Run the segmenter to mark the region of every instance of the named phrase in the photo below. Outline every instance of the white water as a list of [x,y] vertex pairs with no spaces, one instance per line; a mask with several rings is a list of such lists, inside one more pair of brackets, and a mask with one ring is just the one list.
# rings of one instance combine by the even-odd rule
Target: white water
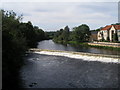
[[38,51],[34,52],[35,53],[39,54],[52,55],[59,56],[63,56],[76,59],[81,59],[87,61],[97,61],[107,63],[120,63],[119,61],[120,59],[114,58],[105,57],[99,56],[91,56],[85,55],[75,54],[67,52],[59,52],[55,51],[57,52],[45,51],[36,52]]

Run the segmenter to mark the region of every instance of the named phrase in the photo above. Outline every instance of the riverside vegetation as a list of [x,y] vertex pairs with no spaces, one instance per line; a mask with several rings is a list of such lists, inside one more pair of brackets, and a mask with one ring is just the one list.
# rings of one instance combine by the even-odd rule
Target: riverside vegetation
[[[89,47],[87,46],[92,47],[99,48],[110,49],[120,51],[120,48],[113,47],[103,46],[98,46],[88,45],[88,42],[91,42],[89,40],[91,33],[89,26],[85,24],[83,24],[77,27],[74,27],[72,31],[71,32],[68,26],[67,26],[63,29],[58,30],[54,35],[53,40],[54,42],[64,44],[66,45],[69,44],[76,46],[76,45],[79,46],[77,45],[81,46],[84,46]],[[119,42],[116,40],[118,40],[115,34],[114,37],[114,42]],[[101,29],[96,29],[96,31],[100,30]],[[104,41],[103,39],[102,42]],[[106,41],[109,42],[111,41]]]
[[75,27],[74,26],[73,31],[70,31],[69,27],[67,26],[63,29],[61,29],[55,33],[53,40],[54,41],[60,43],[67,44],[70,40],[72,43],[72,40],[74,44],[74,41],[79,42],[85,42],[89,41],[90,33],[89,25],[88,27],[86,24],[83,24],[77,27]]
[[21,87],[19,83],[20,82],[19,79],[20,79],[19,72],[21,67],[24,63],[24,61],[23,57],[25,56],[25,52],[30,48],[33,48],[37,46],[37,42],[41,41],[42,40],[48,39],[47,37],[46,39],[46,34],[43,30],[38,28],[37,26],[33,26],[31,22],[29,21],[26,23],[24,23],[21,21],[23,17],[22,16],[17,16],[15,12],[11,11],[7,11],[1,10],[0,12],[2,15],[2,62],[3,60],[2,65],[2,85],[3,89],[6,88],[16,88]]
[[90,34],[90,30],[88,25],[84,24],[80,25],[81,26],[75,27],[74,26],[73,31],[70,31],[69,27],[67,26],[63,29],[58,30],[60,31],[54,32],[44,32],[41,28],[40,30],[37,26],[33,26],[31,22],[29,21],[26,23],[22,22],[22,20],[23,16],[17,16],[15,12],[11,11],[8,11],[0,10],[0,12],[2,16],[2,75],[3,73],[2,82],[3,88],[8,88],[8,89],[12,88],[16,88],[21,87],[19,83],[20,82],[19,78],[20,80],[19,72],[21,68],[24,63],[24,59],[25,53],[29,48],[34,48],[37,46],[37,42],[42,41],[40,40],[51,39],[53,38],[53,41],[58,43],[69,44],[89,46],[84,42],[87,42],[89,41]]

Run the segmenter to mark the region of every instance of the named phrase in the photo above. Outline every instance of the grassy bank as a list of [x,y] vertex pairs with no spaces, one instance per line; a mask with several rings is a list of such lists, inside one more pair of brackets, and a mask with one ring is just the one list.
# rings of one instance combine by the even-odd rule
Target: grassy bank
[[92,45],[88,45],[88,46],[98,48],[104,49],[108,49],[113,50],[120,51],[120,48],[115,47],[103,46]]
[[92,45],[88,45],[88,43],[86,42],[79,42],[73,41],[69,41],[69,45],[70,44],[83,45],[83,46],[92,47],[103,49],[108,49],[113,50],[120,51],[120,48],[107,46],[102,46]]
[[103,46],[92,45],[88,45],[88,42],[83,42],[71,41],[66,42],[60,41],[55,42],[57,41],[54,41],[54,42],[62,44],[69,44],[75,46],[79,46],[92,47],[96,48],[105,49],[113,50],[120,51],[120,48],[115,47]]
[[87,46],[89,45],[85,42],[80,42],[72,41],[68,41],[68,44],[76,45]]
[[53,39],[54,42],[57,43],[65,45],[69,44],[67,43],[69,42],[62,40],[57,40]]

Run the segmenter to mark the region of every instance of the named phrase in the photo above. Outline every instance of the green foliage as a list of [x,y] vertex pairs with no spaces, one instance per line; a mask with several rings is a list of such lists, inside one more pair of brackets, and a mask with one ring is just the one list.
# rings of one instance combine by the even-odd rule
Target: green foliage
[[8,12],[8,11],[1,10],[2,14],[2,47],[3,45],[2,50],[3,67],[3,88],[9,88],[18,87],[18,78],[17,78],[20,68],[23,64],[23,57],[27,49],[31,47],[35,47],[37,44],[37,42],[42,40],[45,39],[45,34],[43,30],[38,28],[39,27],[34,27],[30,21],[26,22],[28,23],[23,23],[19,21],[23,18],[20,16],[16,16],[16,13],[12,11]]
[[110,24],[113,25],[120,25],[120,23],[116,23],[114,24]]
[[88,44],[84,42],[71,41],[67,42],[72,45],[76,45],[83,46],[88,46]]
[[100,28],[97,29],[93,30],[90,31],[100,31]]
[[92,45],[88,45],[88,46],[96,48],[105,49],[111,50],[120,51],[120,48],[119,47],[115,47],[103,46]]
[[116,42],[118,41],[118,37],[117,33],[114,33],[113,37],[113,41]]
[[69,39],[69,28],[70,27],[66,26],[63,31],[62,34],[63,39],[66,43]]
[[70,41],[84,42],[89,41],[90,33],[91,35],[89,27],[85,24],[83,24],[77,27],[74,27],[72,32],[69,31],[69,27],[67,26],[63,29],[61,29],[55,33],[53,40],[56,42],[62,43],[66,43]]
[[59,42],[65,44],[69,39],[69,32],[70,34],[69,27],[67,26],[63,29],[61,29],[55,33],[53,40],[56,42]]
[[88,26],[84,24],[81,25],[77,27],[73,28],[73,32],[72,35],[73,33],[72,37],[73,35],[73,40],[80,42],[88,41],[90,36],[90,30]]
[[109,35],[107,38],[107,41],[110,41]]
[[78,27],[74,27],[76,28],[73,28],[73,31],[72,36],[73,40],[78,42],[82,42],[84,37],[83,36],[82,32],[81,31]]
[[45,35],[46,39],[53,39],[56,32],[55,31],[51,31],[49,32],[45,32]]

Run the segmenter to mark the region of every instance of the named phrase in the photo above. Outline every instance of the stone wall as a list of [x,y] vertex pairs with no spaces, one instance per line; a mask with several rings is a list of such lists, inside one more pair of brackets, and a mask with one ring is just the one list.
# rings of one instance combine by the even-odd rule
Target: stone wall
[[120,43],[116,43],[106,42],[94,42],[92,43],[88,43],[88,45],[89,45],[102,46],[115,47],[120,48]]

